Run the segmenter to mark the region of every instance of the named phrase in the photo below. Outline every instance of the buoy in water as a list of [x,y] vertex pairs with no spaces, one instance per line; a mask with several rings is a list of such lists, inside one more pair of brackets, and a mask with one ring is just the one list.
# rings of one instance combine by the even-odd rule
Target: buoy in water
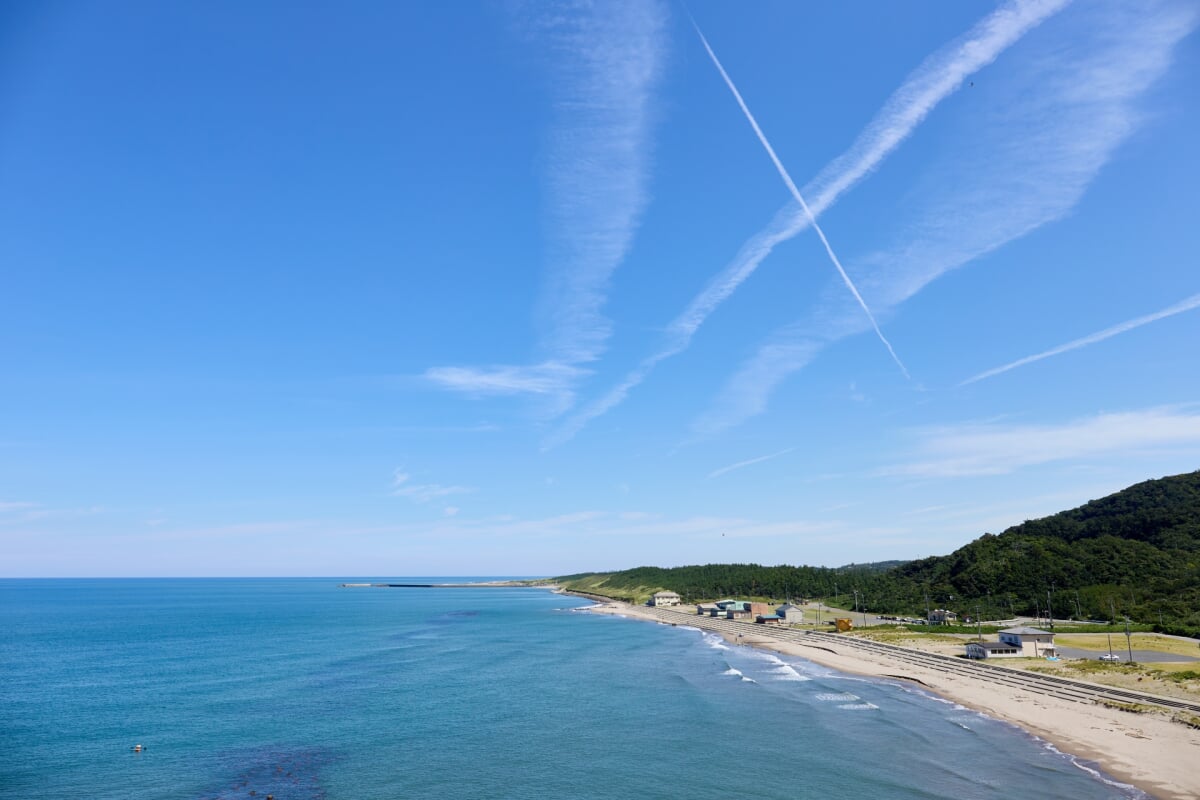
[[130,749],[134,752],[138,752],[138,753],[142,752],[145,748],[140,744],[136,744]]

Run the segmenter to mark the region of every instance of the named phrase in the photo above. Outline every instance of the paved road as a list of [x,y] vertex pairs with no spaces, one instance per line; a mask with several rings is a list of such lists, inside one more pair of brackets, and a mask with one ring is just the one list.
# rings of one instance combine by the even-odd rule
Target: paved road
[[[1141,663],[1177,663],[1200,662],[1200,658],[1179,654],[1163,653],[1158,651],[1134,649],[1133,651],[1134,661]],[[1102,653],[1091,650],[1070,647],[1056,644],[1056,648],[1060,655],[1070,658],[1083,658],[1098,660]],[[1114,639],[1113,653],[1121,658],[1122,663],[1128,661],[1128,649],[1124,646],[1119,646]]]

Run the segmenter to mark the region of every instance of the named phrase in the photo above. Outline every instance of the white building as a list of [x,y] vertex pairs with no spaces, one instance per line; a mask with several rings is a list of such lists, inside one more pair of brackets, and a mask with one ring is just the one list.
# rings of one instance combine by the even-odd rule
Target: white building
[[957,615],[953,612],[946,609],[935,609],[927,615],[929,624],[942,625],[952,625],[957,623]]
[[661,591],[654,594],[650,600],[648,605],[655,606],[679,606],[681,599],[677,593],[668,591]]
[[1034,628],[1021,626],[1003,630],[998,633],[1001,642],[1020,647],[1024,656],[1036,657],[1055,656],[1054,633]]
[[1053,639],[1054,634],[1050,632],[1028,627],[1017,627],[999,631],[999,642],[974,641],[966,644],[966,657],[974,659],[982,659],[1002,657],[1044,657],[1057,655]]
[[973,659],[981,659],[1005,657],[1019,657],[1023,655],[1020,647],[1004,642],[992,642],[974,641],[966,644],[966,657]]
[[801,624],[803,621],[803,612],[802,608],[791,604],[785,604],[777,608],[775,613],[780,617],[784,619],[785,624]]

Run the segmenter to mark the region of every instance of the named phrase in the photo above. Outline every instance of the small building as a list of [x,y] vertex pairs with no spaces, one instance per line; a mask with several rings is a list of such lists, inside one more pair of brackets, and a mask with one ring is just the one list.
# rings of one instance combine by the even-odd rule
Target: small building
[[999,631],[999,642],[974,641],[966,644],[966,657],[974,659],[982,659],[1002,657],[1034,657],[1038,658],[1058,655],[1053,641],[1054,633],[1024,626]]
[[1020,648],[1011,644],[1003,642],[979,641],[974,641],[966,644],[966,657],[972,659],[983,659],[1003,657],[1020,657],[1022,653]]
[[776,614],[763,615],[762,613],[755,616],[755,624],[774,625],[776,626],[784,624],[784,619]]
[[658,607],[673,606],[678,606],[682,600],[677,593],[669,591],[661,591],[655,593],[649,601],[649,605]]
[[774,613],[774,611],[769,604],[760,602],[751,602],[747,604],[749,612],[755,615],[770,615]]
[[744,605],[739,604],[729,606],[725,609],[724,614],[725,618],[733,620],[750,618],[754,616],[748,607],[749,603]]
[[1054,633],[1030,627],[1021,626],[1002,630],[998,633],[1000,641],[1021,648],[1023,655],[1034,657],[1056,656],[1057,652],[1054,643]]
[[714,604],[696,604],[696,611],[698,616],[716,616],[720,610],[719,607]]
[[787,624],[801,624],[803,621],[803,611],[800,607],[790,604],[785,604],[778,607],[775,612],[779,616],[783,618]]
[[958,619],[957,614],[951,611],[944,609],[935,609],[929,613],[928,620],[930,624],[941,625],[951,625],[956,623]]

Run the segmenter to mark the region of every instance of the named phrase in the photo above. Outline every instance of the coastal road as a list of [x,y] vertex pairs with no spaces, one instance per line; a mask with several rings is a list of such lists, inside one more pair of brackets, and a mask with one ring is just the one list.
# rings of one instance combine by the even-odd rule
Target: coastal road
[[1061,677],[1040,674],[848,636],[843,634],[760,625],[755,623],[699,616],[689,611],[649,607],[643,610],[662,622],[674,625],[683,625],[730,635],[754,642],[786,641],[835,653],[856,652],[893,662],[900,666],[908,664],[951,675],[955,675],[1089,704],[1119,703],[1148,705],[1200,715],[1200,704]]

